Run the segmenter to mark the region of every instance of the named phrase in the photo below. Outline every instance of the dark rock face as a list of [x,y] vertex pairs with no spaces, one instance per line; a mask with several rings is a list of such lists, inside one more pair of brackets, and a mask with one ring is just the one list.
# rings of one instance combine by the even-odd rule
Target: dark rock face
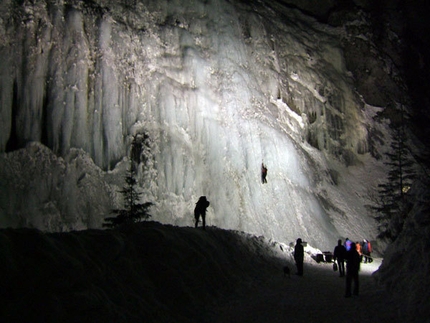
[[[353,75],[357,89],[369,104],[384,106],[393,102],[401,102],[411,108],[411,123],[415,125],[411,127],[414,133],[425,142],[429,134],[426,125],[430,119],[429,99],[430,87],[430,26],[428,19],[430,12],[430,4],[424,0],[401,1],[397,0],[382,0],[378,1],[362,0],[340,1],[333,0],[323,1],[317,1],[282,0],[286,5],[293,6],[313,16],[321,22],[327,23],[333,26],[345,26],[351,37],[344,41],[344,47],[346,63]],[[366,15],[369,24],[360,26],[347,24],[357,18],[358,11]],[[361,40],[360,35],[372,40],[374,46],[369,48],[369,43]]]

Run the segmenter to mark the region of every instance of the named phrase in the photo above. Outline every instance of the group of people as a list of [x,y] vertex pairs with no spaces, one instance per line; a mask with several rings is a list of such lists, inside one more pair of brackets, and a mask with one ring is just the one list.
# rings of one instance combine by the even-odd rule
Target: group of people
[[350,247],[355,244],[355,248],[357,251],[360,257],[360,262],[366,263],[370,263],[373,261],[371,257],[372,250],[372,246],[370,241],[363,239],[363,241],[359,242],[358,241],[355,243],[348,238],[346,238],[344,243],[343,246],[345,247],[346,251],[348,251],[352,248]]
[[[359,288],[359,278],[358,274],[360,269],[360,264],[363,260],[363,263],[372,262],[371,254],[372,248],[371,242],[365,239],[361,242],[354,242],[347,238],[346,238],[344,244],[339,238],[337,246],[334,248],[333,259],[336,264],[337,261],[337,267],[339,271],[339,276],[342,277],[346,276],[346,286],[345,297],[351,297],[353,294],[358,296]],[[202,223],[203,231],[205,228],[205,220],[206,210],[210,203],[205,196],[201,196],[196,204],[194,211],[195,221],[195,226],[197,229],[200,217],[202,217]],[[294,250],[294,259],[296,263],[297,271],[297,276],[303,276],[304,250],[303,242],[301,238],[297,238]],[[352,282],[354,282],[354,290],[352,290]],[[345,261],[346,263],[346,275],[345,272]]]
[[[371,262],[371,257],[372,247],[370,241],[364,239],[362,242],[353,242],[347,238],[344,244],[342,244],[342,240],[339,239],[333,253],[333,259],[337,264],[340,277],[346,276],[346,282],[345,297],[350,297],[353,295],[358,295],[359,291],[359,275],[360,265],[362,261],[367,262]],[[297,275],[303,276],[304,248],[300,237],[296,242],[294,249],[294,259],[296,263],[297,271]],[[352,291],[352,283],[354,283],[354,288]],[[346,275],[345,272],[345,261],[346,263]]]
[[[338,244],[335,248],[333,254],[333,258],[336,263],[336,260],[339,271],[339,277],[345,277],[345,260],[346,262],[346,286],[345,297],[351,297],[353,294],[358,296],[359,288],[359,275],[360,265],[363,260],[365,263],[372,262],[371,254],[372,248],[371,242],[365,239],[361,242],[354,242],[347,238],[346,237],[344,244],[342,244],[342,240],[338,239]],[[352,292],[352,282],[354,282],[354,289]]]

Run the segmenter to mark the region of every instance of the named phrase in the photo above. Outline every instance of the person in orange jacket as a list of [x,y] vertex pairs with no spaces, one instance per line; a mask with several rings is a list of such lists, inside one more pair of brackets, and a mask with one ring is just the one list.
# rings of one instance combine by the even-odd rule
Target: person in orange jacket
[[356,250],[360,257],[360,262],[362,262],[363,255],[362,252],[362,247],[360,243],[361,242],[356,242]]

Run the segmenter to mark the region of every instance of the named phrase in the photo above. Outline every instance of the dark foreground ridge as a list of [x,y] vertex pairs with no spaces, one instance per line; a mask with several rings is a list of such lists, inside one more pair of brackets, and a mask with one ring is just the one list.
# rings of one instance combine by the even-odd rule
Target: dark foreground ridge
[[199,229],[174,227],[153,222],[145,222],[123,227],[117,230],[93,230],[65,233],[43,233],[34,229],[0,230],[1,256],[1,292],[2,322],[205,322],[210,312],[216,310],[216,304],[223,301],[225,296],[234,292],[236,286],[247,279],[246,267],[253,265],[262,269],[275,265],[276,259],[257,257],[244,251],[246,242],[240,235],[233,232],[210,227],[205,231]]
[[[64,233],[45,233],[31,229],[0,229],[1,291],[0,301],[2,322],[237,322],[302,322],[318,318],[318,322],[346,322],[344,316],[352,311],[357,320],[348,318],[347,322],[378,322],[380,309],[378,305],[383,296],[380,291],[372,290],[373,279],[370,275],[364,280],[363,297],[346,300],[343,296],[344,281],[336,276],[326,265],[313,263],[309,256],[305,262],[305,277],[284,277],[283,266],[288,265],[291,269],[291,274],[295,273],[290,247],[260,237],[238,232],[209,227],[204,230],[186,227],[177,227],[151,222],[144,222],[111,230],[92,230]],[[364,309],[369,314],[370,320],[363,320]],[[369,308],[367,298],[374,304]]]

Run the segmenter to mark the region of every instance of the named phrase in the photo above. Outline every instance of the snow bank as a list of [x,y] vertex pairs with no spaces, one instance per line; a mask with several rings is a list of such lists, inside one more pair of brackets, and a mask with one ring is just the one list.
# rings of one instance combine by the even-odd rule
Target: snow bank
[[95,322],[151,322],[206,322],[207,315],[216,316],[216,307],[239,286],[252,280],[256,269],[262,274],[269,270],[275,269],[281,273],[282,265],[291,262],[289,247],[283,246],[282,251],[278,243],[269,243],[268,239],[208,227],[207,231],[191,228],[180,228],[148,222],[115,230],[98,231],[94,230],[65,233],[46,234],[33,229],[0,230],[2,266],[0,270],[2,294],[0,300],[3,322],[60,322],[90,321]]
[[[363,264],[360,276],[361,282],[360,296],[353,299],[344,299],[345,283],[332,268],[331,263],[317,263],[306,253],[303,277],[296,276],[291,247],[273,240],[236,231],[228,231],[209,226],[205,231],[188,227],[177,227],[151,222],[145,222],[112,230],[88,230],[76,232],[46,234],[33,229],[0,229],[1,282],[0,307],[2,311],[2,322],[123,322],[212,322],[252,322],[269,323],[318,321],[323,322],[341,322],[347,317],[349,322],[388,322],[398,322],[386,301],[388,296],[377,289],[371,274],[377,267],[378,259],[371,265]],[[283,266],[290,267],[290,276],[284,276]],[[312,252],[317,250],[308,244],[307,251]]]
[[406,322],[414,318],[420,318],[424,322],[430,322],[430,309],[428,305],[430,301],[430,291],[428,281],[428,274],[430,271],[430,215],[429,205],[430,197],[428,189],[429,186],[428,179],[424,177],[420,180],[415,182],[411,194],[417,197],[416,202],[405,223],[403,230],[395,242],[389,245],[384,256],[384,260],[378,273],[378,278],[388,291],[392,293],[398,306],[398,315],[405,319]]
[[35,142],[29,144],[23,149],[7,154],[0,154],[0,215],[0,227],[26,227],[35,228],[46,231],[60,231],[80,230],[88,228],[100,228],[104,218],[109,214],[113,206],[109,187],[104,180],[102,171],[94,163],[87,153],[80,149],[71,149],[64,158],[56,156],[51,150],[39,143]]

